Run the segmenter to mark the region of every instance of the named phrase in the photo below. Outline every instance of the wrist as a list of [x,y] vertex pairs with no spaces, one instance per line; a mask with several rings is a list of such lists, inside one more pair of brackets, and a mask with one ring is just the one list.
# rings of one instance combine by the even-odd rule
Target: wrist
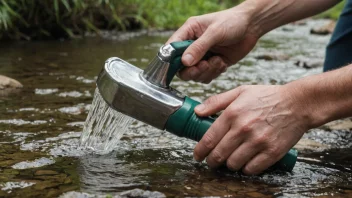
[[233,13],[237,16],[235,17],[242,17],[242,20],[246,21],[247,27],[246,26],[247,29],[246,34],[250,34],[259,39],[263,34],[261,33],[263,32],[259,23],[258,25],[254,19],[256,18],[256,13],[259,7],[257,1],[249,1],[247,0],[236,6],[230,9],[232,13]]
[[302,120],[305,126],[309,129],[317,127],[326,123],[328,119],[325,114],[320,111],[318,107],[322,105],[320,99],[313,96],[315,95],[311,91],[311,87],[309,79],[303,78],[304,79],[297,80],[284,85],[285,91],[292,105],[291,109],[299,118],[299,120]]

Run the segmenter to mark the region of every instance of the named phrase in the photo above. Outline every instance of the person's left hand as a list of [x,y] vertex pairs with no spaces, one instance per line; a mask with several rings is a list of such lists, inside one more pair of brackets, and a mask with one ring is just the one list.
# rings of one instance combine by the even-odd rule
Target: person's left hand
[[203,104],[199,105],[194,109],[198,116],[208,116],[223,110],[223,112],[212,125],[194,149],[194,158],[198,161],[202,161],[206,158],[208,165],[212,168],[218,167],[226,162],[228,168],[236,171],[241,169],[246,175],[258,174],[271,166],[285,155],[298,141],[311,126],[307,118],[301,115],[307,115],[308,108],[304,108],[304,101],[300,101],[294,97],[295,90],[290,90],[284,85],[252,85],[248,86],[242,86],[227,92],[213,96],[206,100]]

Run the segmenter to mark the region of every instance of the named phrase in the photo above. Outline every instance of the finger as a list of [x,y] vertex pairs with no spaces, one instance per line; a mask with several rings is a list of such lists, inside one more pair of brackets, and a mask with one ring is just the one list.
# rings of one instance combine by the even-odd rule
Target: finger
[[231,123],[226,116],[220,115],[220,116],[211,126],[196,146],[194,150],[194,156],[195,160],[199,161],[203,161],[205,158],[215,147],[229,130],[230,128],[230,123]]
[[254,147],[253,144],[249,143],[250,142],[246,142],[241,145],[229,156],[227,160],[226,165],[230,170],[237,171],[239,170],[248,162],[258,153],[260,149],[258,147]]
[[241,91],[240,87],[228,91],[217,95],[215,95],[210,97],[201,104],[195,107],[195,110],[196,114],[203,117],[212,115],[224,109],[228,106],[240,95]]
[[178,41],[188,40],[189,39],[193,39],[194,36],[190,34],[192,33],[189,32],[192,32],[190,28],[190,25],[185,23],[185,24],[180,27],[168,40],[166,43],[167,44]]
[[206,61],[201,61],[196,65],[193,67],[197,67],[199,69],[200,73],[197,77],[193,79],[194,81],[198,82],[202,82],[204,78],[204,76],[210,75],[209,74],[209,73],[213,72],[209,70],[211,69],[209,63]]
[[251,160],[247,163],[242,171],[247,175],[255,175],[259,174],[271,166],[275,164],[275,162],[282,158],[284,154],[277,156],[279,155],[271,155],[267,153],[263,152],[262,152],[257,155]]
[[196,40],[187,48],[182,57],[182,61],[185,66],[191,66],[195,64],[200,61],[200,60],[211,47],[218,43],[219,39],[214,28],[210,27],[208,27],[208,29]]
[[187,67],[183,69],[179,72],[179,76],[181,79],[186,81],[191,80],[197,79],[200,75],[201,73],[200,69],[198,67],[192,66],[194,67]]
[[225,71],[226,71],[227,65],[223,62],[221,58],[217,56],[215,56],[208,60],[206,67],[207,66],[208,67],[207,72],[203,72],[196,80],[199,82],[205,83],[209,83],[218,76]]
[[211,168],[215,168],[223,164],[229,157],[242,143],[245,138],[245,137],[240,136],[238,135],[240,134],[235,132],[236,129],[231,129],[221,140],[217,145],[210,153],[207,158],[207,163]]

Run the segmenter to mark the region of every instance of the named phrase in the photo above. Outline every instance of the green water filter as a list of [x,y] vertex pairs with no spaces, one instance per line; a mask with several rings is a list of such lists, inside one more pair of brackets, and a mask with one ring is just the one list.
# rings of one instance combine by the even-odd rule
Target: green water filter
[[[210,127],[216,118],[212,117],[200,117],[195,114],[194,109],[200,103],[186,96],[182,107],[172,114],[168,119],[166,124],[165,129],[170,132],[181,137],[185,137],[196,141],[200,141],[203,136]],[[167,80],[168,84],[169,84],[177,72],[184,67],[181,60],[182,54],[193,41],[191,40],[184,41],[171,43],[172,47],[176,50],[172,57],[170,61],[170,68],[167,74]],[[291,171],[294,167],[297,160],[297,150],[291,149],[284,157],[275,164],[272,168],[278,169],[286,171]],[[207,53],[203,59],[206,59],[212,55],[211,53]]]

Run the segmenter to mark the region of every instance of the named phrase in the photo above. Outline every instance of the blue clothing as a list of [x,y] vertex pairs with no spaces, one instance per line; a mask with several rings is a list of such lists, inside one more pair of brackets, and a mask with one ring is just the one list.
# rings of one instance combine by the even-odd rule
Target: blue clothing
[[345,66],[350,63],[352,63],[352,0],[348,0],[346,3],[337,23],[335,29],[333,33],[330,41],[326,49],[326,54],[324,66],[324,71],[327,71],[339,68]]

